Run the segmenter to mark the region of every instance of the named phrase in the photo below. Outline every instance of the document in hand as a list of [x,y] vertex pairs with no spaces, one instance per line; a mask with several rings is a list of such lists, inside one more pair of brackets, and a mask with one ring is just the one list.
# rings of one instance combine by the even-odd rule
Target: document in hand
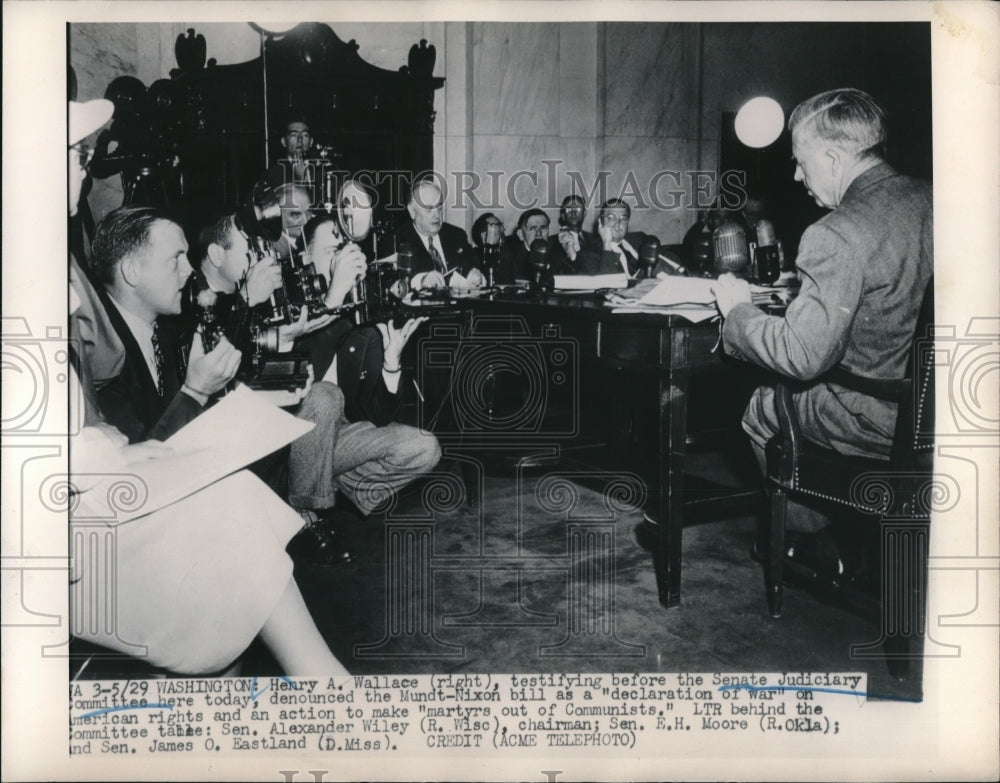
[[710,305],[714,303],[715,297],[712,288],[716,282],[712,279],[691,277],[671,276],[663,280],[654,288],[639,300],[640,305],[649,306]]
[[624,273],[616,274],[592,275],[554,275],[553,281],[555,290],[568,290],[591,291],[610,288],[619,289],[628,287],[628,279]]
[[313,428],[314,424],[297,418],[264,400],[246,386],[240,386],[164,442],[173,450],[171,456],[129,464],[122,473],[113,473],[79,496],[79,503],[70,515],[76,520],[91,519],[124,522],[138,518],[177,501],[252,463],[289,443]]

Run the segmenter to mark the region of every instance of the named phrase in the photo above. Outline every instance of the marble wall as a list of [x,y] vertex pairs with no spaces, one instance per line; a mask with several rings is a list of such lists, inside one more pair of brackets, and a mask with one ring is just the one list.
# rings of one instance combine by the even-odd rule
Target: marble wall
[[[423,37],[437,49],[435,74],[445,77],[445,86],[435,94],[434,165],[450,185],[445,219],[468,228],[482,211],[496,211],[511,229],[522,210],[535,205],[545,209],[555,225],[560,200],[574,191],[590,197],[593,204],[620,195],[634,205],[633,227],[657,234],[665,244],[678,242],[695,219],[696,176],[717,169],[721,116],[757,94],[771,94],[789,111],[803,97],[834,86],[884,84],[904,112],[912,96],[900,86],[914,66],[900,51],[883,63],[877,58],[898,31],[841,24],[544,23],[449,22],[345,23],[327,20],[341,39],[358,41],[361,55],[377,66],[393,70],[405,63],[409,47]],[[189,24],[180,22],[160,25],[82,24],[70,27],[70,61],[77,70],[81,99],[100,96],[108,82],[119,74],[135,75],[148,84],[174,67],[173,41]],[[195,24],[206,37],[209,55],[222,63],[242,62],[258,56],[259,36],[245,23]]]

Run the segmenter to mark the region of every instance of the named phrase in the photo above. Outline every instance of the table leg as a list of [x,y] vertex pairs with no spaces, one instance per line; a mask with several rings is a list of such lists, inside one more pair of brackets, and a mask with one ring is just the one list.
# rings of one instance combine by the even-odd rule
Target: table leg
[[659,380],[659,426],[656,468],[651,489],[655,499],[652,505],[658,515],[658,538],[655,566],[658,592],[661,605],[667,608],[679,605],[681,594],[681,566],[684,494],[684,474],[686,449],[688,374],[687,365],[687,333],[683,328],[667,331],[665,337],[670,343],[665,346],[671,354],[663,364],[669,369]]

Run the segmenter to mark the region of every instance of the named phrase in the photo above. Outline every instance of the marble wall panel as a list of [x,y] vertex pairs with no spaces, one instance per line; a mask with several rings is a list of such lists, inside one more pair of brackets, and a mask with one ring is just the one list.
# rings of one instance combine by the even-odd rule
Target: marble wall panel
[[617,23],[606,25],[605,31],[603,76],[606,86],[603,132],[608,136],[693,137],[696,132],[697,112],[697,24],[657,24]]
[[596,175],[596,164],[592,141],[579,139],[563,139],[556,136],[526,136],[495,135],[475,137],[472,169],[481,180],[480,186],[470,191],[479,201],[470,204],[470,210],[475,216],[488,211],[494,212],[503,220],[510,233],[522,211],[529,208],[541,208],[549,215],[553,228],[557,222],[560,201],[580,184],[592,190]]
[[675,138],[609,137],[605,139],[605,153],[602,168],[607,171],[607,191],[609,197],[621,197],[632,206],[631,228],[656,234],[664,244],[680,243],[687,229],[697,220],[695,199],[697,184],[709,185],[711,177],[696,178],[697,142]]
[[[122,23],[84,23],[71,25],[69,33],[69,63],[76,73],[78,88],[78,100],[85,101],[103,97],[106,89],[112,80],[120,76],[138,76],[138,64],[140,60],[138,49],[137,25]],[[123,198],[122,184],[119,176],[115,175],[104,179],[94,179],[87,199],[94,217],[98,220],[113,209],[121,205]]]
[[475,23],[472,27],[471,46],[472,80],[470,98],[472,109],[472,130],[474,134],[557,134],[559,130],[559,24]]

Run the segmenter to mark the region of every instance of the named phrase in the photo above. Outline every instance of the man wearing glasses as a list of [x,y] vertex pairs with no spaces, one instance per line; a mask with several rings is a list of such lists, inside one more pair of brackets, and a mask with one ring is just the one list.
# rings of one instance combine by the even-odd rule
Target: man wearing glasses
[[657,238],[642,232],[628,232],[631,212],[629,205],[620,199],[614,198],[605,202],[600,209],[596,233],[601,241],[586,245],[581,249],[577,258],[578,273],[585,275],[612,274],[625,273],[629,279],[638,278],[642,269],[639,253],[644,240]]

